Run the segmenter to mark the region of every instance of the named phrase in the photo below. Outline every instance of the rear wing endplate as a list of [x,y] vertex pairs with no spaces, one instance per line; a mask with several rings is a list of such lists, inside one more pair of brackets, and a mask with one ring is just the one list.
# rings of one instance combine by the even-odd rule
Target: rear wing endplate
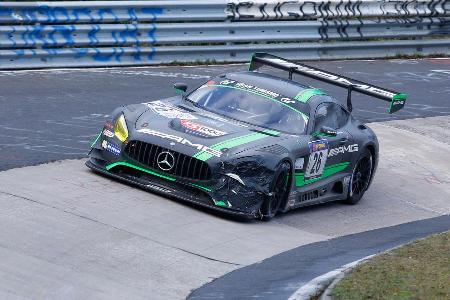
[[352,111],[351,96],[351,92],[354,91],[383,100],[389,102],[390,102],[389,113],[393,113],[401,109],[405,105],[407,97],[406,93],[400,93],[363,82],[340,75],[303,64],[290,61],[277,56],[265,53],[255,53],[252,57],[249,69],[251,71],[258,69],[263,66],[269,66],[289,72],[289,79],[292,79],[292,74],[297,74],[305,76],[331,84],[345,88],[348,90],[347,104],[349,110]]

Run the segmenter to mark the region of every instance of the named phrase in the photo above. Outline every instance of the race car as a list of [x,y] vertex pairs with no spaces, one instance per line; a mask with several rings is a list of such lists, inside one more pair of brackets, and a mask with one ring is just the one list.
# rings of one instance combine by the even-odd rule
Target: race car
[[[407,95],[288,60],[266,53],[255,53],[252,57],[248,71],[222,74],[187,92],[187,85],[178,82],[173,87],[180,93],[174,97],[119,107],[113,113],[92,145],[86,165],[93,170],[162,195],[183,200],[232,214],[270,220],[278,213],[305,206],[331,201],[341,201],[351,204],[357,203],[368,188],[374,176],[379,158],[379,146],[375,132],[352,116],[351,92],[358,92],[389,102],[389,112],[394,113],[405,105]],[[320,89],[310,87],[291,80],[294,73],[348,89],[346,106]],[[262,66],[286,71],[287,78],[277,77],[260,71]]]

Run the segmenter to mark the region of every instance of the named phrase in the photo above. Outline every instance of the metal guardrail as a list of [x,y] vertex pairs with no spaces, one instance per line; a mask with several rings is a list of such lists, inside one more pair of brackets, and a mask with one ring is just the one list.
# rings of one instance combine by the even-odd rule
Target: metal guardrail
[[254,51],[266,51],[296,59],[366,58],[391,56],[399,54],[450,54],[450,0],[428,1],[282,1],[258,1],[218,0],[208,1],[168,0],[164,1],[120,1],[0,2],[0,69],[95,66],[141,65],[177,62],[214,61],[246,61]]

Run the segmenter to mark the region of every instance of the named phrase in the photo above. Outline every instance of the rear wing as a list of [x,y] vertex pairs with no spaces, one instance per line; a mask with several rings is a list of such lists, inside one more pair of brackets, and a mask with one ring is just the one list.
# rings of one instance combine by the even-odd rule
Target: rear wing
[[393,113],[401,109],[405,105],[408,94],[400,93],[363,82],[340,75],[303,64],[294,62],[266,53],[255,53],[252,57],[249,68],[250,71],[256,70],[263,66],[269,66],[289,72],[289,79],[292,79],[292,74],[297,74],[305,76],[331,84],[345,88],[348,90],[347,103],[348,109],[352,111],[351,92],[354,91],[383,100],[389,102],[390,102],[389,113]]

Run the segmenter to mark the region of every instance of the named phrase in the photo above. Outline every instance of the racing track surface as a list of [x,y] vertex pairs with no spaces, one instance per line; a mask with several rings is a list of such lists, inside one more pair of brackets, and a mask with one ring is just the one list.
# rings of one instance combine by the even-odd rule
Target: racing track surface
[[[377,83],[414,94],[410,108],[397,116],[401,118],[442,115],[438,117],[409,119],[369,124],[379,136],[382,158],[374,183],[362,201],[356,207],[333,203],[294,211],[280,216],[270,223],[237,220],[152,194],[94,174],[85,167],[82,158],[0,172],[0,244],[0,298],[107,299],[179,299],[188,296],[192,290],[231,271],[236,270],[193,292],[190,296],[195,299],[261,296],[267,298],[287,297],[303,283],[342,264],[421,236],[450,228],[450,146],[450,111],[448,83],[450,68],[447,60],[395,61],[366,63],[362,62],[327,62],[327,68],[365,74],[372,72]],[[81,157],[109,111],[117,104],[138,102],[172,94],[163,90],[170,72],[177,82],[185,77],[207,76],[228,68],[244,68],[240,66],[216,66],[192,68],[171,67],[47,72],[4,72],[0,75],[1,99],[0,124],[2,139],[0,143],[0,170],[46,161]],[[355,102],[356,114],[370,121],[385,121],[385,103],[376,101],[364,106],[366,99],[361,97],[361,102]],[[156,91],[147,96],[142,87],[145,82]],[[393,68],[397,74],[398,80],[388,76]],[[189,83],[199,82],[199,78],[184,78]],[[145,71],[146,76],[134,76]],[[402,81],[402,88],[394,87]]]

